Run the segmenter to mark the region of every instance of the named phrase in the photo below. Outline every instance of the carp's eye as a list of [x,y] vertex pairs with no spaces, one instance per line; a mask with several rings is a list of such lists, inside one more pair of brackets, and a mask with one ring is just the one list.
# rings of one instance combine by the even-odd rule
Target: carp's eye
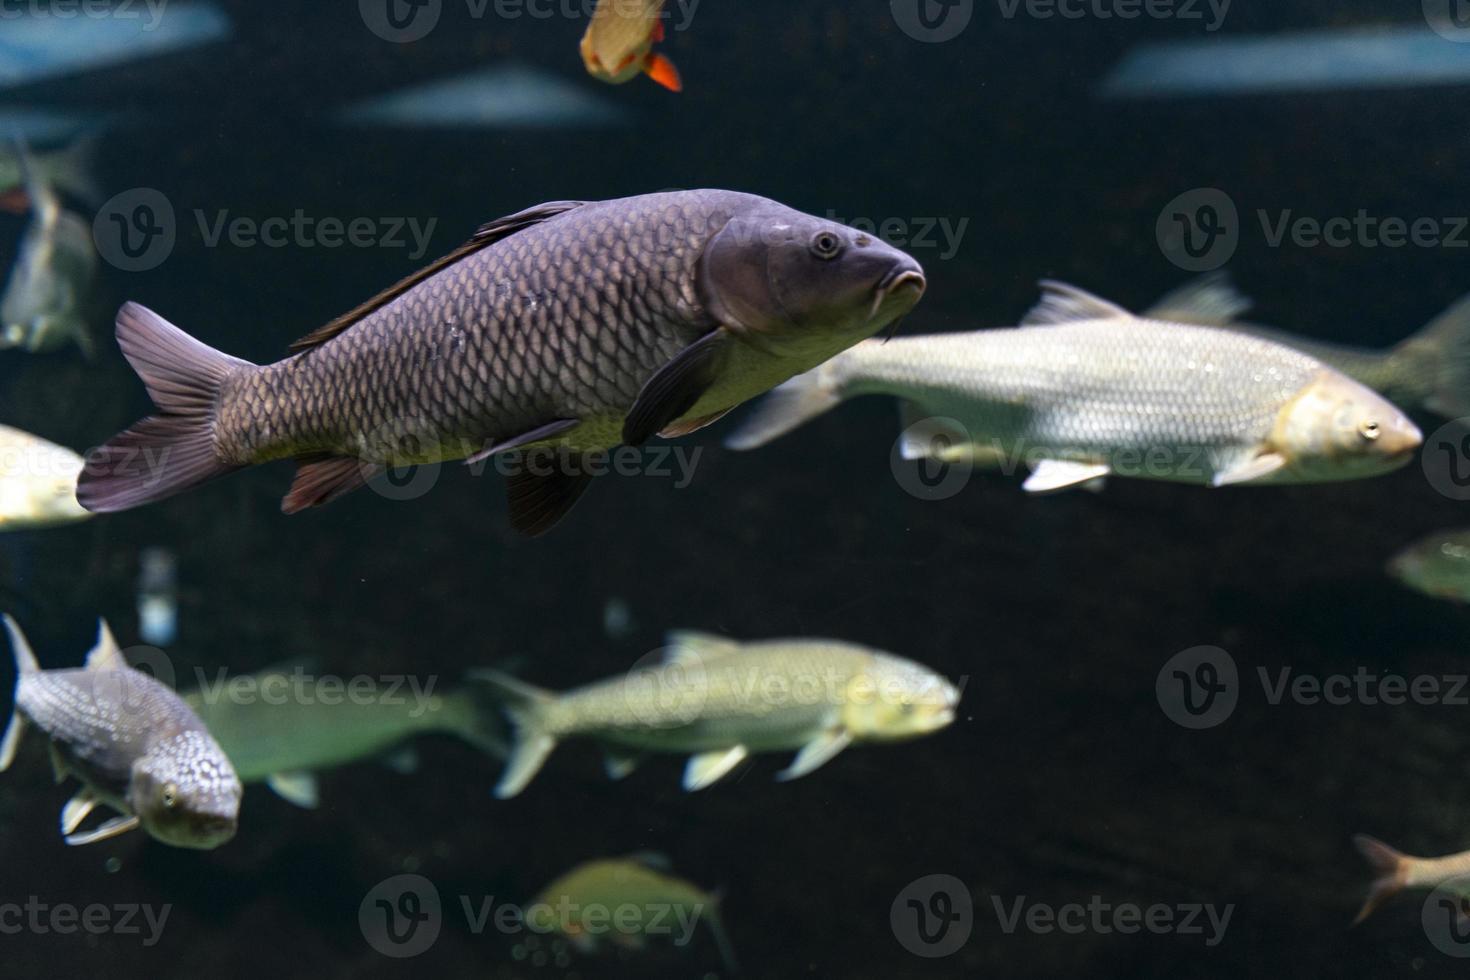
[[838,256],[842,250],[843,244],[842,240],[836,233],[829,231],[817,232],[811,242],[811,251],[818,258],[824,260],[830,260]]
[[178,791],[176,785],[170,784],[164,788],[162,795],[162,805],[166,808],[171,809],[178,803]]
[[1375,421],[1367,421],[1360,424],[1359,429],[1359,433],[1364,440],[1371,441],[1377,440],[1381,433],[1380,425]]

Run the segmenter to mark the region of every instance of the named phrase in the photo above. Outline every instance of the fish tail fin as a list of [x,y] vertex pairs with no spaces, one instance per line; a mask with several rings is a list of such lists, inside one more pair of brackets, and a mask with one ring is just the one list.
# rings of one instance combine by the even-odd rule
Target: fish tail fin
[[724,924],[723,909],[725,890],[720,887],[711,896],[711,907],[706,918],[718,951],[727,973],[738,976],[740,970],[734,948]]
[[1423,402],[1424,408],[1449,418],[1459,418],[1470,414],[1470,295],[1466,295],[1451,305],[1421,330],[1394,349],[1390,359],[1407,361],[1407,370],[1422,371],[1432,379],[1432,389]]
[[[17,671],[16,691],[18,695],[20,682],[25,675],[39,671],[40,667],[20,627],[10,615],[6,614],[3,619],[9,637]],[[26,722],[17,705],[13,710],[12,716],[0,744],[0,771],[6,771],[13,762],[26,727]]]
[[510,738],[506,724],[506,698],[501,692],[502,688],[478,671],[472,671],[456,694],[462,699],[463,711],[454,728],[454,733],[484,754],[506,761],[511,754]]
[[840,354],[816,368],[787,380],[761,398],[736,431],[725,440],[725,447],[738,451],[747,451],[761,447],[839,405],[844,397],[838,372],[839,362],[848,355]]
[[1360,923],[1387,900],[1404,889],[1408,879],[1409,860],[1405,855],[1379,840],[1368,835],[1359,834],[1354,836],[1354,844],[1366,860],[1375,875],[1364,903],[1353,922],[1354,926]]
[[210,348],[141,305],[129,301],[118,311],[116,333],[120,348],[145,385],[158,412],[110,439],[89,462],[78,481],[77,498],[85,509],[99,513],[124,511],[176,494],[239,468],[219,457],[214,440],[215,407],[222,384],[232,373],[255,366]]
[[495,790],[497,798],[507,799],[518,795],[537,773],[556,744],[555,738],[545,731],[543,719],[545,708],[555,700],[555,694],[528,684],[500,671],[488,668],[471,671],[469,678],[484,685],[509,717],[515,730],[515,738],[504,773]]

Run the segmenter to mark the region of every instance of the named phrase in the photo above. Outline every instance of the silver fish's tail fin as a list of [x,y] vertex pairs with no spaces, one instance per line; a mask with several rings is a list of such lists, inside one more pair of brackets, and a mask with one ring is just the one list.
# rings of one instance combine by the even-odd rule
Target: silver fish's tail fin
[[219,458],[215,448],[214,425],[217,398],[224,380],[239,370],[255,366],[202,344],[145,307],[129,301],[118,312],[116,334],[121,349],[145,385],[159,412],[117,435],[91,454],[78,482],[77,497],[84,509],[99,513],[123,511],[176,494],[239,468]]
[[[3,617],[5,627],[8,634],[17,670],[16,701],[19,701],[20,684],[25,675],[38,672],[40,667],[21,629],[12,617],[7,614]],[[17,703],[0,745],[0,771],[6,771],[13,762],[26,727],[26,720],[20,712]]]
[[544,730],[543,715],[545,707],[554,701],[555,694],[528,684],[502,672],[487,668],[473,671],[467,676],[472,680],[484,685],[490,694],[497,699],[515,728],[515,740],[504,772],[495,790],[497,798],[507,799],[519,794],[537,773],[556,744],[556,739]]
[[480,671],[472,671],[467,676],[464,684],[453,693],[460,706],[453,729],[454,734],[489,756],[502,760],[508,759],[511,754],[511,736],[507,726],[506,700],[498,684],[485,678]]
[[1390,846],[1368,835],[1359,834],[1354,836],[1354,844],[1369,864],[1375,876],[1363,905],[1354,920],[1355,925],[1361,922],[1387,900],[1404,889],[1407,883],[1409,860],[1406,856]]
[[724,889],[720,888],[711,895],[712,907],[705,916],[718,951],[727,973],[738,976],[740,970],[732,942],[725,927],[723,915]]
[[1424,408],[1448,418],[1458,418],[1470,415],[1470,294],[1455,302],[1420,331],[1396,347],[1390,355],[1392,360],[1405,362],[1406,371],[1421,372],[1430,379],[1431,390],[1423,402]]
[[843,353],[805,373],[791,378],[762,397],[736,431],[724,441],[725,447],[738,451],[747,451],[763,446],[837,406],[843,399],[838,372],[839,363],[847,354]]

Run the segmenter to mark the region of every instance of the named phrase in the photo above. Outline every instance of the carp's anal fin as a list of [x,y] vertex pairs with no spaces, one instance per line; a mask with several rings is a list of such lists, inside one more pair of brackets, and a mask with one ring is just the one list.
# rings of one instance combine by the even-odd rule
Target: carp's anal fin
[[517,232],[579,207],[586,203],[581,201],[558,201],[545,203],[490,222],[480,227],[468,242],[422,269],[407,277],[290,345],[289,351],[294,354],[316,347],[335,337],[369,315],[456,262]]
[[624,422],[623,442],[631,446],[640,446],[657,433],[668,428],[691,409],[715,382],[726,351],[727,333],[722,327],[717,328],[684,349],[648,379]]
[[299,467],[292,484],[281,505],[282,513],[291,514],[329,503],[363,486],[383,469],[381,465],[351,457],[313,455],[298,458]]
[[852,736],[844,729],[836,729],[823,732],[804,745],[787,768],[779,772],[775,778],[779,781],[787,781],[802,777],[824,765],[852,743]]
[[508,476],[506,485],[511,525],[515,530],[527,536],[537,537],[547,532],[563,519],[589,487],[592,481],[586,459],[582,457],[574,472],[557,468],[555,461],[550,470],[543,470],[540,475],[527,471],[523,454],[520,467]]

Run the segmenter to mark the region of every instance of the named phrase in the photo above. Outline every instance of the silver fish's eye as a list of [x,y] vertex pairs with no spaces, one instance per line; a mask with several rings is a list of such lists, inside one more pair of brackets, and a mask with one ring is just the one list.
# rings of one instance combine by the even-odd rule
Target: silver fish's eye
[[1378,422],[1374,421],[1367,421],[1360,424],[1359,429],[1359,433],[1364,440],[1373,441],[1378,439],[1381,433],[1381,428]]
[[841,253],[843,245],[842,238],[832,231],[821,231],[814,236],[811,242],[811,251],[817,257],[824,260],[831,260]]

